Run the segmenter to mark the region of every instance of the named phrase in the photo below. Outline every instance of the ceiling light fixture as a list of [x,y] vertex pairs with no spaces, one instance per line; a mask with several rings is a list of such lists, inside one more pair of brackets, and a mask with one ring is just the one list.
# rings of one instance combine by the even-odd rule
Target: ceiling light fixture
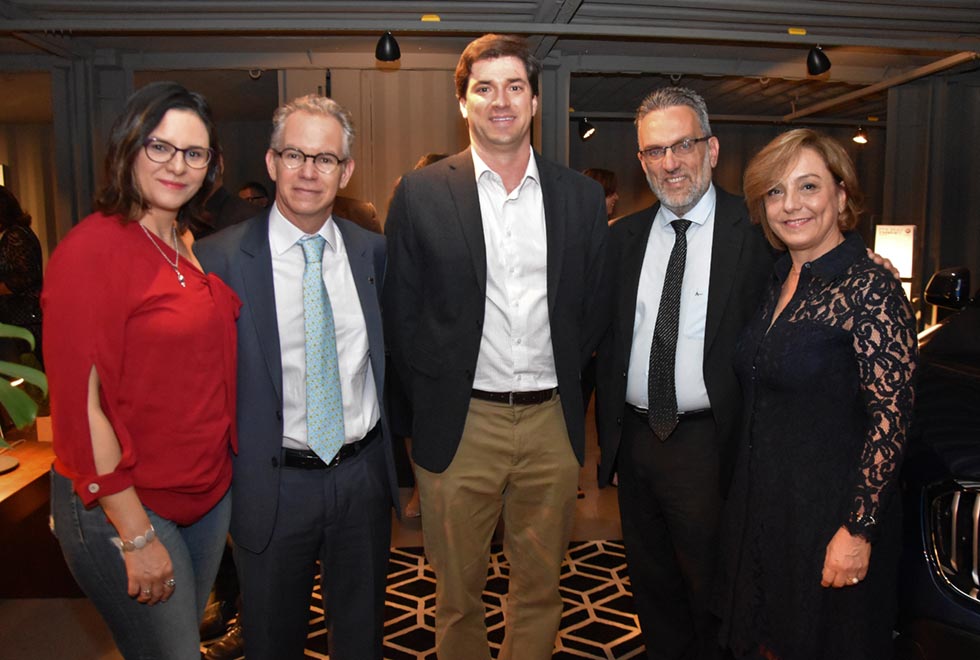
[[587,118],[583,118],[579,123],[579,136],[582,141],[586,141],[594,135],[596,131],[596,127],[592,124],[591,124]]
[[864,145],[868,143],[868,136],[866,132],[860,125],[852,139],[855,143]]
[[400,60],[400,49],[396,40],[390,31],[386,31],[379,40],[376,47],[375,55],[377,60],[384,62],[394,62]]
[[806,62],[807,68],[809,75],[816,76],[820,75],[828,71],[831,67],[831,63],[829,59],[822,49],[818,44],[809,51]]

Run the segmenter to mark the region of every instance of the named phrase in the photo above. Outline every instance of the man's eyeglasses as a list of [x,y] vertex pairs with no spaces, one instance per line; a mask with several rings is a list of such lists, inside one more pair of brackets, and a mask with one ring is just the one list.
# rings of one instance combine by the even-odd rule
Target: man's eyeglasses
[[712,136],[708,135],[700,138],[687,138],[670,146],[660,147],[651,147],[639,151],[640,157],[648,161],[655,162],[664,158],[669,149],[676,156],[683,156],[692,152],[697,144],[709,140]]
[[273,149],[272,151],[278,155],[287,169],[296,169],[302,167],[305,163],[307,159],[312,159],[315,168],[320,172],[324,174],[330,174],[341,164],[346,162],[346,159],[340,159],[336,156],[330,153],[322,153],[314,155],[310,155],[294,148],[286,148],[278,151]]
[[181,153],[187,166],[196,169],[205,168],[212,159],[214,152],[209,148],[193,146],[183,149],[177,147],[165,141],[151,136],[144,141],[143,146],[147,157],[152,161],[158,163],[168,163],[177,152]]

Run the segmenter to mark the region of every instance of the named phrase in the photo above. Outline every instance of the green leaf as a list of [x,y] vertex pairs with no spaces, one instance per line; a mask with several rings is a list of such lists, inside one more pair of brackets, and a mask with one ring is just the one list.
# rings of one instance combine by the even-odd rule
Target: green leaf
[[33,422],[36,416],[38,406],[21,388],[11,386],[8,381],[0,379],[0,403],[7,411],[17,428],[23,428]]
[[32,351],[35,347],[35,343],[33,335],[31,332],[21,327],[2,323],[0,323],[0,337],[7,338],[17,338],[22,339],[28,342]]
[[0,361],[0,374],[15,378],[23,378],[26,382],[31,384],[40,389],[43,397],[47,395],[47,380],[45,374],[37,369],[20,364],[3,361]]

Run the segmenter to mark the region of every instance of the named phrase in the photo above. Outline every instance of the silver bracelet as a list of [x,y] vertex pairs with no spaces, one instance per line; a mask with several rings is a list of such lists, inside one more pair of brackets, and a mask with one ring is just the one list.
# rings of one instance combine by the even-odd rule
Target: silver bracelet
[[130,552],[141,549],[156,539],[156,533],[152,524],[149,529],[141,535],[137,536],[131,540],[124,541],[119,538],[113,538],[112,541],[118,549],[124,552]]

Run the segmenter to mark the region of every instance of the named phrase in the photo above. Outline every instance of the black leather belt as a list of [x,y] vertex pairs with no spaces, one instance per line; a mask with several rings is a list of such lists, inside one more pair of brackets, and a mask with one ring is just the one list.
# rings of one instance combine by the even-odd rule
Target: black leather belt
[[323,469],[332,468],[362,452],[372,441],[381,435],[381,427],[379,423],[360,440],[352,443],[344,444],[329,464],[325,462],[312,450],[300,450],[283,447],[282,452],[282,465],[289,468],[306,469]]
[[[691,411],[677,412],[678,422],[692,420],[711,416],[712,412],[710,408]],[[648,419],[648,410],[631,404],[627,404],[628,408],[638,415],[642,416],[644,419]]]
[[471,395],[473,398],[512,405],[536,405],[551,400],[557,391],[557,387],[545,390],[520,392],[491,392],[475,389],[472,390]]

